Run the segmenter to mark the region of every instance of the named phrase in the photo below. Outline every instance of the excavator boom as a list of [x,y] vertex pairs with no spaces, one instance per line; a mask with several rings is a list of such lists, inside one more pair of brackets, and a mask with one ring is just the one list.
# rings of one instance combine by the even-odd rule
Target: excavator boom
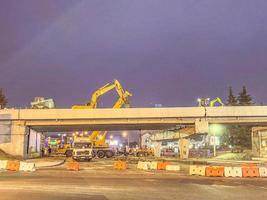
[[218,97],[216,98],[211,101],[210,102],[210,107],[214,107],[215,104],[218,103],[222,106],[224,106],[224,104],[221,99],[221,98]]

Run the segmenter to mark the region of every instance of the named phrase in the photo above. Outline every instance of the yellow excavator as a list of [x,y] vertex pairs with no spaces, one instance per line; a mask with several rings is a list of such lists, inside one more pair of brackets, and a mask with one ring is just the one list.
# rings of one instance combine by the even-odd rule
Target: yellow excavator
[[221,98],[218,97],[210,101],[210,107],[214,107],[216,103],[218,103],[222,106],[224,106],[224,103],[222,102]]
[[[132,94],[126,90],[123,89],[119,81],[114,79],[113,83],[109,83],[100,88],[93,93],[91,97],[91,101],[84,105],[74,105],[73,104],[72,109],[94,109],[97,107],[97,103],[98,97],[99,97],[114,89],[117,91],[119,98],[116,102],[113,107],[113,109],[118,109],[122,107],[126,104],[128,103],[128,98],[133,95]],[[89,140],[93,142],[94,148],[94,155],[96,155],[100,158],[109,157],[113,157],[114,153],[107,143],[105,143],[105,140],[107,135],[107,131],[101,134],[101,131],[93,131],[88,138]]]
[[222,100],[220,100],[222,99],[218,97],[214,98],[216,99],[210,100],[210,98],[199,98],[198,100],[199,106],[206,107],[214,107],[216,103],[218,103],[222,106],[224,106],[224,104]]
[[125,104],[128,97],[133,95],[127,91],[124,90],[118,80],[114,80],[113,83],[109,83],[98,89],[93,93],[91,97],[91,101],[86,104],[82,105],[74,105],[73,104],[72,109],[93,109],[97,107],[97,101],[99,97],[114,89],[115,88],[120,98],[113,107],[114,108],[120,108],[121,101],[124,101],[121,103]]

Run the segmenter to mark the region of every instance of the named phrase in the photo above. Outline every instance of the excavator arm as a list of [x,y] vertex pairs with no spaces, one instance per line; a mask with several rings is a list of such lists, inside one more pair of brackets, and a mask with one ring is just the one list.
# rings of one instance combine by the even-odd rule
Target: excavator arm
[[[128,98],[133,95],[130,92],[126,91],[124,91],[122,87],[119,84],[119,87],[116,87],[117,93],[118,93],[120,97],[114,105],[113,107],[114,109],[118,109],[120,108],[128,102]],[[105,142],[106,137],[108,132],[106,130],[100,137],[99,139],[95,141],[95,145],[97,146],[101,146],[102,147],[107,146],[107,144]],[[99,136],[97,135],[94,139],[95,139]],[[100,132],[97,133],[100,134]]]
[[211,101],[210,102],[210,107],[214,107],[215,104],[218,103],[222,106],[224,106],[224,104],[221,99],[221,98],[218,97],[216,98]]
[[[91,97],[91,101],[89,102],[85,105],[74,105],[73,104],[72,109],[93,109],[97,107],[97,103],[98,97],[99,97],[114,89],[115,88],[117,93],[121,100],[119,101],[125,101],[128,96],[132,96],[128,91],[124,91],[124,90],[121,85],[119,81],[115,79],[113,83],[109,83],[98,89],[93,93]],[[119,108],[121,103],[119,103],[118,102],[112,107],[114,108],[116,104],[116,108]]]
[[93,93],[91,97],[91,101],[89,102],[85,105],[74,105],[73,104],[72,109],[87,109],[91,108],[93,109],[97,107],[97,101],[98,97],[99,97],[110,91],[116,87],[115,83],[109,83],[107,84],[102,87],[98,89]]

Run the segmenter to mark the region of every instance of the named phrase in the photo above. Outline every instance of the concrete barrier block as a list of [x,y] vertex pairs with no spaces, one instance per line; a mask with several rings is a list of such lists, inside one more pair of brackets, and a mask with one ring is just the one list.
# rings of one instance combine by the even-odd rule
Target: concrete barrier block
[[205,174],[206,166],[192,165],[190,165],[189,174],[192,175],[205,176]]
[[6,160],[0,160],[0,170],[6,170],[7,164],[8,161]]
[[35,164],[34,163],[20,162],[20,166],[19,171],[26,171],[31,172],[37,170],[35,168]]
[[145,162],[144,161],[143,170],[150,170],[151,168],[151,162]]
[[240,167],[225,167],[224,169],[224,173],[225,177],[242,177],[242,168]]
[[150,168],[151,166],[151,170],[157,170],[157,168],[158,162],[156,161],[152,161],[151,164]]
[[143,171],[144,166],[144,162],[140,161],[139,160],[137,167],[137,169],[142,169]]
[[267,177],[267,167],[259,167],[260,178],[261,177]]
[[180,171],[180,166],[178,165],[167,165],[166,168],[167,171]]

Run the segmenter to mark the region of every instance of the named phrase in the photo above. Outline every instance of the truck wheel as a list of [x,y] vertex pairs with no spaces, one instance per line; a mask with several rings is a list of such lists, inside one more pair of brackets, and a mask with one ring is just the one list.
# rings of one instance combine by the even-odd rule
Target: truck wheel
[[114,153],[111,151],[106,151],[106,153],[105,154],[107,158],[110,158],[114,156]]
[[97,151],[93,150],[95,151],[92,151],[92,158],[95,158],[97,154]]
[[71,150],[67,150],[65,153],[66,157],[72,157],[72,151]]
[[105,152],[101,150],[102,151],[98,151],[97,154],[98,158],[104,158],[105,156]]

